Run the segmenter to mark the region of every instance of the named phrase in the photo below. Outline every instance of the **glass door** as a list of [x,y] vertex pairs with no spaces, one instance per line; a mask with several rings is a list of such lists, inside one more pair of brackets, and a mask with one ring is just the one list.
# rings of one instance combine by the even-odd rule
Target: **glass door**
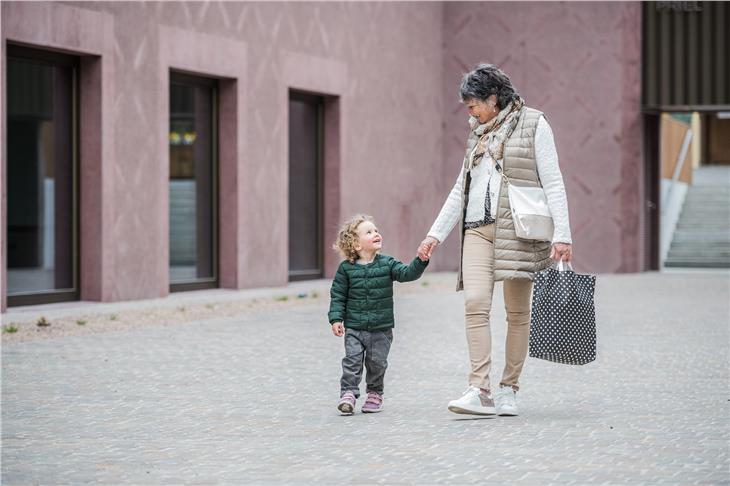
[[170,159],[169,198],[169,264],[171,291],[217,287],[217,136],[216,122],[217,84],[215,80],[178,73],[171,73],[170,102],[170,128],[169,137]]
[[77,58],[44,51],[8,45],[7,74],[7,285],[8,305],[24,305],[78,299],[77,242],[76,122],[77,115],[76,100]]

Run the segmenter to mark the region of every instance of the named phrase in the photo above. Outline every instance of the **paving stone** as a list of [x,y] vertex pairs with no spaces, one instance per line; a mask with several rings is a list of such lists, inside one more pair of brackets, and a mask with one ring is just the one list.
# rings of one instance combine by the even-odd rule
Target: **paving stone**
[[[445,405],[465,389],[468,366],[463,320],[463,295],[441,288],[399,296],[396,303],[397,326],[386,379],[385,410],[379,414],[340,417],[336,411],[343,344],[326,325],[326,302],[272,308],[218,319],[7,344],[2,348],[2,484],[242,484],[455,484],[497,482],[515,484],[729,484],[730,409],[728,347],[730,279],[723,272],[676,273],[599,276],[596,290],[599,346],[597,361],[580,368],[527,359],[518,396],[521,416],[485,419],[462,417],[447,412]],[[505,312],[498,284],[493,309],[495,381],[504,358]]]

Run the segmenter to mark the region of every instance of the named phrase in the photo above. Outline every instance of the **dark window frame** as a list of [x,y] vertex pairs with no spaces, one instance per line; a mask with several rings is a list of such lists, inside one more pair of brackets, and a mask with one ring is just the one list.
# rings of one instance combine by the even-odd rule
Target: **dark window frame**
[[[210,88],[212,93],[211,108],[211,136],[212,140],[211,147],[211,154],[212,172],[211,176],[212,186],[211,190],[212,208],[212,259],[213,277],[198,279],[188,282],[170,282],[169,287],[170,292],[179,292],[219,288],[220,284],[219,237],[220,230],[219,213],[219,123],[219,83],[217,79],[194,73],[178,70],[170,70],[168,91],[174,83],[202,86]],[[172,107],[168,108],[168,124],[172,113]],[[170,168],[168,155],[168,173]]]
[[[289,89],[287,104],[292,100],[315,103],[317,107],[317,160],[316,164],[317,170],[317,230],[317,245],[318,249],[317,256],[317,269],[313,270],[294,270],[288,269],[288,277],[289,281],[298,281],[324,278],[324,245],[325,247],[324,222],[325,211],[324,204],[324,114],[325,96],[318,93],[301,90]],[[289,191],[286,196],[289,197]],[[287,166],[290,162],[288,159]]]
[[[46,65],[62,66],[71,68],[71,127],[72,207],[71,211],[72,223],[72,288],[68,290],[53,290],[30,292],[7,293],[7,307],[47,304],[62,302],[77,301],[80,297],[80,215],[79,200],[80,196],[79,163],[79,116],[80,112],[79,95],[79,72],[80,60],[78,56],[29,46],[7,41],[6,46],[6,63],[4,67],[7,71],[8,61],[12,59],[21,61]],[[3,251],[7,256],[7,237],[3,243]],[[4,88],[7,100],[7,80]],[[8,122],[6,112],[5,127]]]

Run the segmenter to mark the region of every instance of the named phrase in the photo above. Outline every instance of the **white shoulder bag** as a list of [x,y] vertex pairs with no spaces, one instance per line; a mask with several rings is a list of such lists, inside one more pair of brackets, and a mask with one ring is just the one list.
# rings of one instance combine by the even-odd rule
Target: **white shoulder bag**
[[551,241],[554,233],[554,223],[548,205],[544,189],[540,187],[517,186],[511,183],[499,164],[495,164],[507,186],[508,195],[516,236],[521,239],[539,241]]

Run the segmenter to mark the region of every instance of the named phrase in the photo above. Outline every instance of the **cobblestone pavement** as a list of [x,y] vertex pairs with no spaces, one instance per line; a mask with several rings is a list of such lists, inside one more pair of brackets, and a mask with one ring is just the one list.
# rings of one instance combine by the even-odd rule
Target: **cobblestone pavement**
[[[267,309],[219,319],[7,344],[2,348],[2,484],[203,484],[280,483],[339,484],[453,484],[476,483],[535,484],[729,484],[730,403],[728,349],[730,279],[726,273],[686,273],[598,276],[599,360],[577,368],[528,359],[523,375],[519,418],[465,419],[446,411],[446,401],[459,396],[465,387],[467,370],[461,294],[439,288],[400,296],[396,304],[397,325],[386,382],[386,410],[380,414],[340,417],[335,409],[343,345],[326,324],[326,301]],[[493,312],[496,368],[503,364],[504,312],[498,285]]]

